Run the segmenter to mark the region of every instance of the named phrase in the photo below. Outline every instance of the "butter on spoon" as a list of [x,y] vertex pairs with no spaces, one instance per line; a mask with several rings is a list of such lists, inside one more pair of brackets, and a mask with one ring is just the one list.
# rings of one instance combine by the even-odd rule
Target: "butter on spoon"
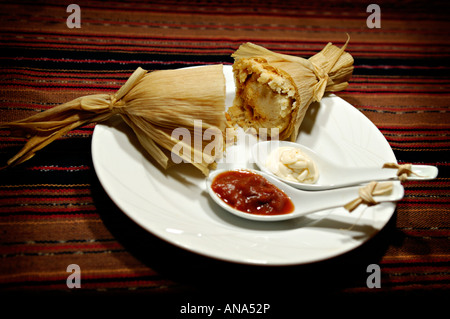
[[282,146],[271,151],[267,157],[264,165],[274,174],[284,180],[285,180],[307,184],[312,184],[316,183],[319,177],[319,174],[316,163],[298,147],[286,146]]
[[[396,163],[392,166],[397,168],[369,167],[351,167],[330,161],[312,150],[300,144],[292,142],[274,140],[255,143],[252,149],[252,153],[253,159],[261,171],[271,175],[296,188],[307,190],[323,190],[343,187],[362,184],[372,181],[395,180],[400,180]],[[307,183],[298,181],[294,181],[275,174],[267,166],[267,160],[272,152],[281,147],[288,147],[300,149],[316,165],[319,175],[315,183]],[[406,177],[402,170],[402,180],[430,180],[436,178],[438,174],[438,167],[427,165],[410,165],[409,169],[412,172]]]

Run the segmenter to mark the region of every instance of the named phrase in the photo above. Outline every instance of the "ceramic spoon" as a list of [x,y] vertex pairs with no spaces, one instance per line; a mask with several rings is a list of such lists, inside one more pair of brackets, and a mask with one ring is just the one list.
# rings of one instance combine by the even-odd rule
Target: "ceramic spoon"
[[[351,167],[341,165],[323,157],[321,155],[306,147],[297,143],[284,141],[263,141],[255,144],[252,148],[252,155],[256,165],[264,172],[271,175],[296,188],[307,190],[323,190],[343,187],[365,183],[372,181],[393,180],[398,180],[397,169],[392,169],[377,167]],[[295,147],[300,149],[315,162],[319,171],[319,177],[316,183],[310,184],[290,181],[277,176],[268,169],[265,164],[267,158],[272,150],[285,146]],[[438,171],[437,167],[428,165],[412,165],[412,170],[415,174],[408,176],[407,180],[428,180],[436,178]]]
[[[294,211],[288,214],[276,215],[259,215],[243,212],[234,208],[226,203],[213,191],[211,186],[214,179],[217,175],[229,170],[220,170],[212,171],[206,180],[207,189],[209,194],[214,201],[223,208],[233,214],[247,219],[261,221],[277,221],[295,218],[319,211],[343,206],[354,199],[358,198],[358,189],[361,187],[351,187],[328,190],[320,192],[313,192],[300,190],[292,187],[281,181],[269,174],[256,170],[246,169],[247,170],[259,174],[267,179],[271,183],[283,191],[291,200],[295,207]],[[378,202],[390,202],[402,200],[404,193],[403,186],[399,183],[393,183],[393,191],[388,195],[373,197]]]

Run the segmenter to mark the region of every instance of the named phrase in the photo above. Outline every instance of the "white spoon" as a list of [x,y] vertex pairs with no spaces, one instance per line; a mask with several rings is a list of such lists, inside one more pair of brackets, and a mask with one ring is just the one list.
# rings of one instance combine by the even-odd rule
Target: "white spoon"
[[[378,167],[354,167],[344,166],[327,159],[308,148],[297,143],[285,141],[263,141],[255,144],[252,148],[252,154],[255,164],[264,172],[271,175],[296,188],[307,190],[324,190],[366,183],[371,181],[394,180],[398,180],[397,170],[393,169]],[[311,184],[289,181],[273,174],[266,166],[266,160],[271,151],[284,146],[296,147],[300,149],[316,163],[319,173],[319,177],[315,184]],[[412,170],[416,175],[412,174],[406,179],[411,180],[428,180],[436,178],[438,173],[437,167],[428,165],[412,165]]]
[[[236,209],[223,201],[214,191],[211,186],[215,177],[222,173],[231,170],[220,170],[212,171],[206,180],[206,184],[208,192],[212,199],[220,206],[233,214],[246,219],[261,221],[277,221],[295,218],[319,211],[343,206],[355,199],[359,197],[358,193],[359,187],[352,187],[329,190],[318,192],[310,192],[294,188],[277,179],[272,175],[256,170],[244,169],[262,176],[285,193],[291,200],[295,207],[293,212],[279,215],[260,215],[244,212]],[[394,182],[392,192],[388,195],[373,197],[378,202],[390,202],[402,200],[404,193],[403,186],[399,182]]]

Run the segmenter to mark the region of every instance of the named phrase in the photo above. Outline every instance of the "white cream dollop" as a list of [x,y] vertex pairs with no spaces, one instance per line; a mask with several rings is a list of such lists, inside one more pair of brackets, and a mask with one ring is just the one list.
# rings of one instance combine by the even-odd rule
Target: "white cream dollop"
[[289,181],[311,184],[315,183],[318,180],[319,174],[316,164],[303,152],[299,148],[291,147],[279,147],[270,153],[265,163],[267,168],[274,174]]

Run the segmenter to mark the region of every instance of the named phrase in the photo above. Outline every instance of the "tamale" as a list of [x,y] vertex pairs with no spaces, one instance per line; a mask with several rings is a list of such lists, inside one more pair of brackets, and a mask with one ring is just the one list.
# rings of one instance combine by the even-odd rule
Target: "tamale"
[[269,129],[269,135],[278,139],[296,141],[299,129],[309,106],[312,102],[320,101],[325,92],[336,92],[346,88],[353,71],[353,57],[345,51],[349,40],[345,44],[341,49],[329,43],[318,53],[308,59],[273,52],[265,48],[252,43],[242,44],[232,56],[235,60],[233,66],[236,88],[236,95],[232,106],[228,109],[228,113],[233,123],[247,129],[258,129],[265,128],[265,134]]
[[[169,167],[173,162],[167,151],[171,152],[175,145],[182,144],[177,155],[185,161],[191,163],[206,175],[217,159],[221,157],[227,122],[225,114],[225,80],[222,64],[190,68],[149,72],[139,67],[115,94],[99,94],[84,96],[21,120],[0,125],[0,128],[9,128],[12,135],[29,138],[23,149],[8,161],[8,165],[19,164],[33,157],[38,150],[77,127],[106,120],[118,113],[132,129],[145,150],[164,168]],[[181,139],[172,133],[177,128],[182,128],[193,138]],[[207,130],[209,139],[203,139]],[[203,152],[208,145],[208,152]]]

